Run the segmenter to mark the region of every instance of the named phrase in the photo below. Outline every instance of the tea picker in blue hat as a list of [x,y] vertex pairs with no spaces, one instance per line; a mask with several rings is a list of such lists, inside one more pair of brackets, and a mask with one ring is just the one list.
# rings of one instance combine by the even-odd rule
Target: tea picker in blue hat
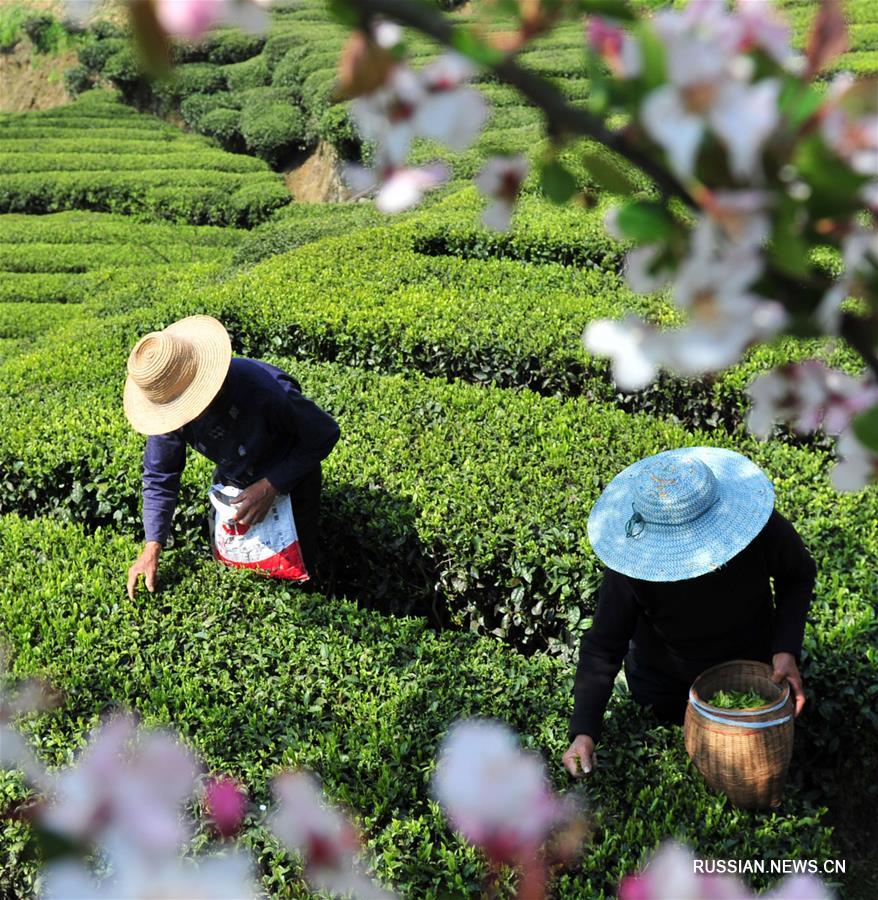
[[582,636],[574,689],[574,708],[569,731],[571,743],[562,760],[572,776],[593,770],[604,712],[622,663],[633,700],[651,708],[661,722],[682,724],[691,683],[708,667],[733,659],[759,660],[773,665],[773,681],[789,680],[799,715],[805,701],[799,663],[806,617],[812,600],[817,566],[792,524],[774,509],[774,488],[764,472],[742,454],[720,448],[696,447],[666,451],[636,462],[614,478],[594,505],[587,526],[592,549],[606,566],[591,628]]

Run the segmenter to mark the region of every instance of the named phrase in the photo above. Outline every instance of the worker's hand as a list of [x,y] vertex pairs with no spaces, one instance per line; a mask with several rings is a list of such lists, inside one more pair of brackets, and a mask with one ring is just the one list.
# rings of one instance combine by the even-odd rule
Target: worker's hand
[[806,699],[803,687],[803,682],[793,654],[786,652],[780,652],[773,655],[773,672],[770,680],[776,683],[780,683],[785,679],[789,681],[795,702],[795,716],[798,716],[805,704]]
[[155,591],[158,561],[162,545],[154,540],[146,543],[144,549],[139,557],[129,569],[128,574],[127,591],[130,599],[134,599],[139,577],[143,575],[147,590],[151,593]]
[[277,495],[277,491],[265,477],[244,490],[231,501],[236,508],[235,521],[240,526],[249,526],[262,521],[268,512]]
[[562,760],[567,771],[574,777],[580,777],[585,774],[591,773],[597,764],[593,738],[587,735],[578,735],[563,756]]

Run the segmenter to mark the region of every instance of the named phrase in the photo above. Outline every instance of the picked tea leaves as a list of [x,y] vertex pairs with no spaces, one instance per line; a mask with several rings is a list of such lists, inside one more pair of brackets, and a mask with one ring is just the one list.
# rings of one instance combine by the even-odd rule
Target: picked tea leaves
[[713,706],[725,709],[750,709],[765,705],[767,701],[763,696],[754,690],[744,691],[730,691],[718,690],[708,702]]

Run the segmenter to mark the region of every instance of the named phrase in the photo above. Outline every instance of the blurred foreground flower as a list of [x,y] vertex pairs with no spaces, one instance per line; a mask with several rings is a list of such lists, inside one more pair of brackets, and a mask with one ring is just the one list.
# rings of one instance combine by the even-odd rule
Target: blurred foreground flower
[[[674,841],[669,840],[661,845],[643,871],[636,875],[626,876],[619,885],[618,900],[755,900],[756,896],[737,877],[711,872],[712,865],[697,862],[691,851]],[[833,900],[833,894],[817,877],[797,875],[784,879],[775,889],[758,896],[764,900]]]
[[244,819],[247,802],[246,792],[232,778],[215,778],[209,780],[205,788],[205,806],[217,830],[222,836],[227,838],[233,836],[240,828]]
[[529,167],[527,160],[523,155],[490,157],[473,180],[481,193],[493,201],[485,210],[482,216],[482,221],[485,226],[495,230],[504,231],[509,228],[514,207],[519,195]]
[[[139,41],[154,39],[143,26],[146,21],[154,21],[167,36],[198,40],[208,31],[219,26],[238,27],[251,33],[264,33],[269,25],[268,10],[274,0],[123,0],[131,11],[135,37]],[[67,15],[75,21],[84,22],[95,10],[97,0],[65,0]]]
[[553,795],[542,760],[534,754],[523,751],[514,732],[500,722],[470,718],[456,723],[448,733],[441,749],[433,782],[434,792],[454,828],[468,841],[484,851],[492,867],[507,864],[521,867],[520,895],[533,898],[545,895],[547,879],[546,865],[568,861],[579,851],[579,841],[558,840],[556,849],[563,848],[564,858],[548,859],[539,855],[551,831],[566,825],[581,838],[584,831],[578,811],[572,803]]
[[271,785],[279,807],[269,819],[269,827],[286,847],[300,854],[304,862],[306,879],[314,888],[359,898],[379,900],[393,897],[358,870],[356,858],[361,849],[359,838],[353,826],[341,812],[328,804],[318,783],[312,776],[301,771],[279,775]]

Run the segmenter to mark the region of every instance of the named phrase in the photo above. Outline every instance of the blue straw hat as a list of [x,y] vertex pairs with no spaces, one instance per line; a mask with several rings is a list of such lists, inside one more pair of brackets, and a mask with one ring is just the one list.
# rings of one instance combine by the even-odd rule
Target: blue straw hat
[[774,488],[765,473],[745,456],[729,450],[710,447],[693,447],[666,451],[633,463],[616,476],[597,500],[588,519],[588,534],[594,552],[607,566],[626,575],[648,581],[678,581],[703,575],[720,567],[747,546],[765,525],[774,507]]

